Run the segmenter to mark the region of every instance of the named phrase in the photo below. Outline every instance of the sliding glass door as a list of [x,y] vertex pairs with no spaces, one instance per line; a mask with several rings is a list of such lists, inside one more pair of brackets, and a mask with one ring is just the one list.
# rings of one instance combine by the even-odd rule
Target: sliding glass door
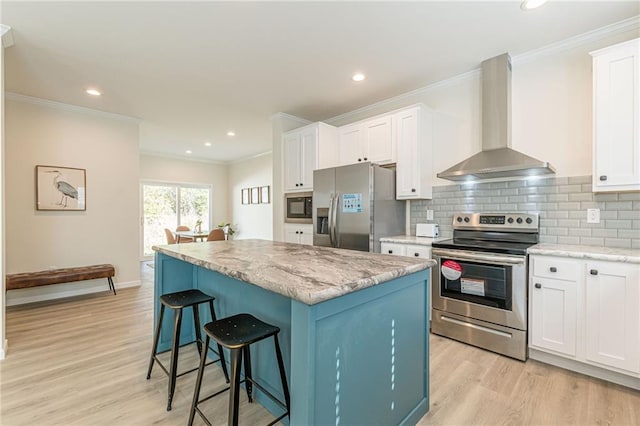
[[186,225],[192,230],[199,220],[203,231],[210,229],[211,198],[211,185],[190,185],[167,183],[143,183],[141,187],[142,195],[142,248],[141,253],[143,259],[150,259],[153,254],[152,245],[167,244],[164,228],[174,231],[178,225]]

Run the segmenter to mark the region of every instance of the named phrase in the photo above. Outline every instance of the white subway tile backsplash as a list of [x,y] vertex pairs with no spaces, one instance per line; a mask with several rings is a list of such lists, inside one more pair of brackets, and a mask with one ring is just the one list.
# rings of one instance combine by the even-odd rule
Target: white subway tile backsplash
[[[591,176],[568,177],[473,184],[469,183],[433,187],[434,195],[432,200],[411,201],[410,216],[411,231],[415,234],[415,224],[426,219],[426,210],[434,210],[434,220],[440,224],[441,236],[451,237],[453,213],[460,211],[499,212],[537,212],[540,216],[541,242],[575,244],[615,247],[631,247],[640,248],[640,192],[596,194],[592,193]],[[586,212],[588,208],[600,208],[600,224],[591,224],[586,222]]]

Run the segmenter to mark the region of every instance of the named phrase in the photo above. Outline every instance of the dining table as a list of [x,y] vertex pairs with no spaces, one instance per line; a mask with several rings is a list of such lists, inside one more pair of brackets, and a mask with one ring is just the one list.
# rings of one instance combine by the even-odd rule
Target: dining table
[[[175,231],[176,238],[176,242],[179,243],[183,240],[188,238],[194,241],[200,240],[201,241],[205,241],[208,236],[210,231],[204,231],[191,230],[187,231]],[[181,242],[186,242],[185,240]]]

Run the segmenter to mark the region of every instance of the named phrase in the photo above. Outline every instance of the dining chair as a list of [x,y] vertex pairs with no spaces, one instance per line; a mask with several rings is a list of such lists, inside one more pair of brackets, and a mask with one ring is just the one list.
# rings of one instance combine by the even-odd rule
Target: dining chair
[[[194,242],[194,239],[189,237],[185,237],[178,235],[177,238],[179,243],[185,243]],[[176,232],[183,231],[189,231],[191,230],[189,226],[184,225],[180,225],[176,227]]]
[[176,242],[177,242],[173,232],[167,228],[164,229],[166,235],[167,243],[168,244],[176,244]]
[[218,228],[216,229],[211,230],[207,238],[207,241],[214,241],[225,240],[225,235],[223,230]]

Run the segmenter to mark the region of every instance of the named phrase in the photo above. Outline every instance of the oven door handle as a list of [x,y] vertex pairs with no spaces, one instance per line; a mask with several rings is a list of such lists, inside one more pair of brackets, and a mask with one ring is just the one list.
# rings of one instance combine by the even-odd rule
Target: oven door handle
[[432,251],[432,256],[446,257],[447,259],[460,260],[467,260],[488,263],[497,265],[512,264],[524,264],[526,260],[526,256],[518,256],[498,254],[488,254],[484,252],[449,250],[442,250],[434,248]]

